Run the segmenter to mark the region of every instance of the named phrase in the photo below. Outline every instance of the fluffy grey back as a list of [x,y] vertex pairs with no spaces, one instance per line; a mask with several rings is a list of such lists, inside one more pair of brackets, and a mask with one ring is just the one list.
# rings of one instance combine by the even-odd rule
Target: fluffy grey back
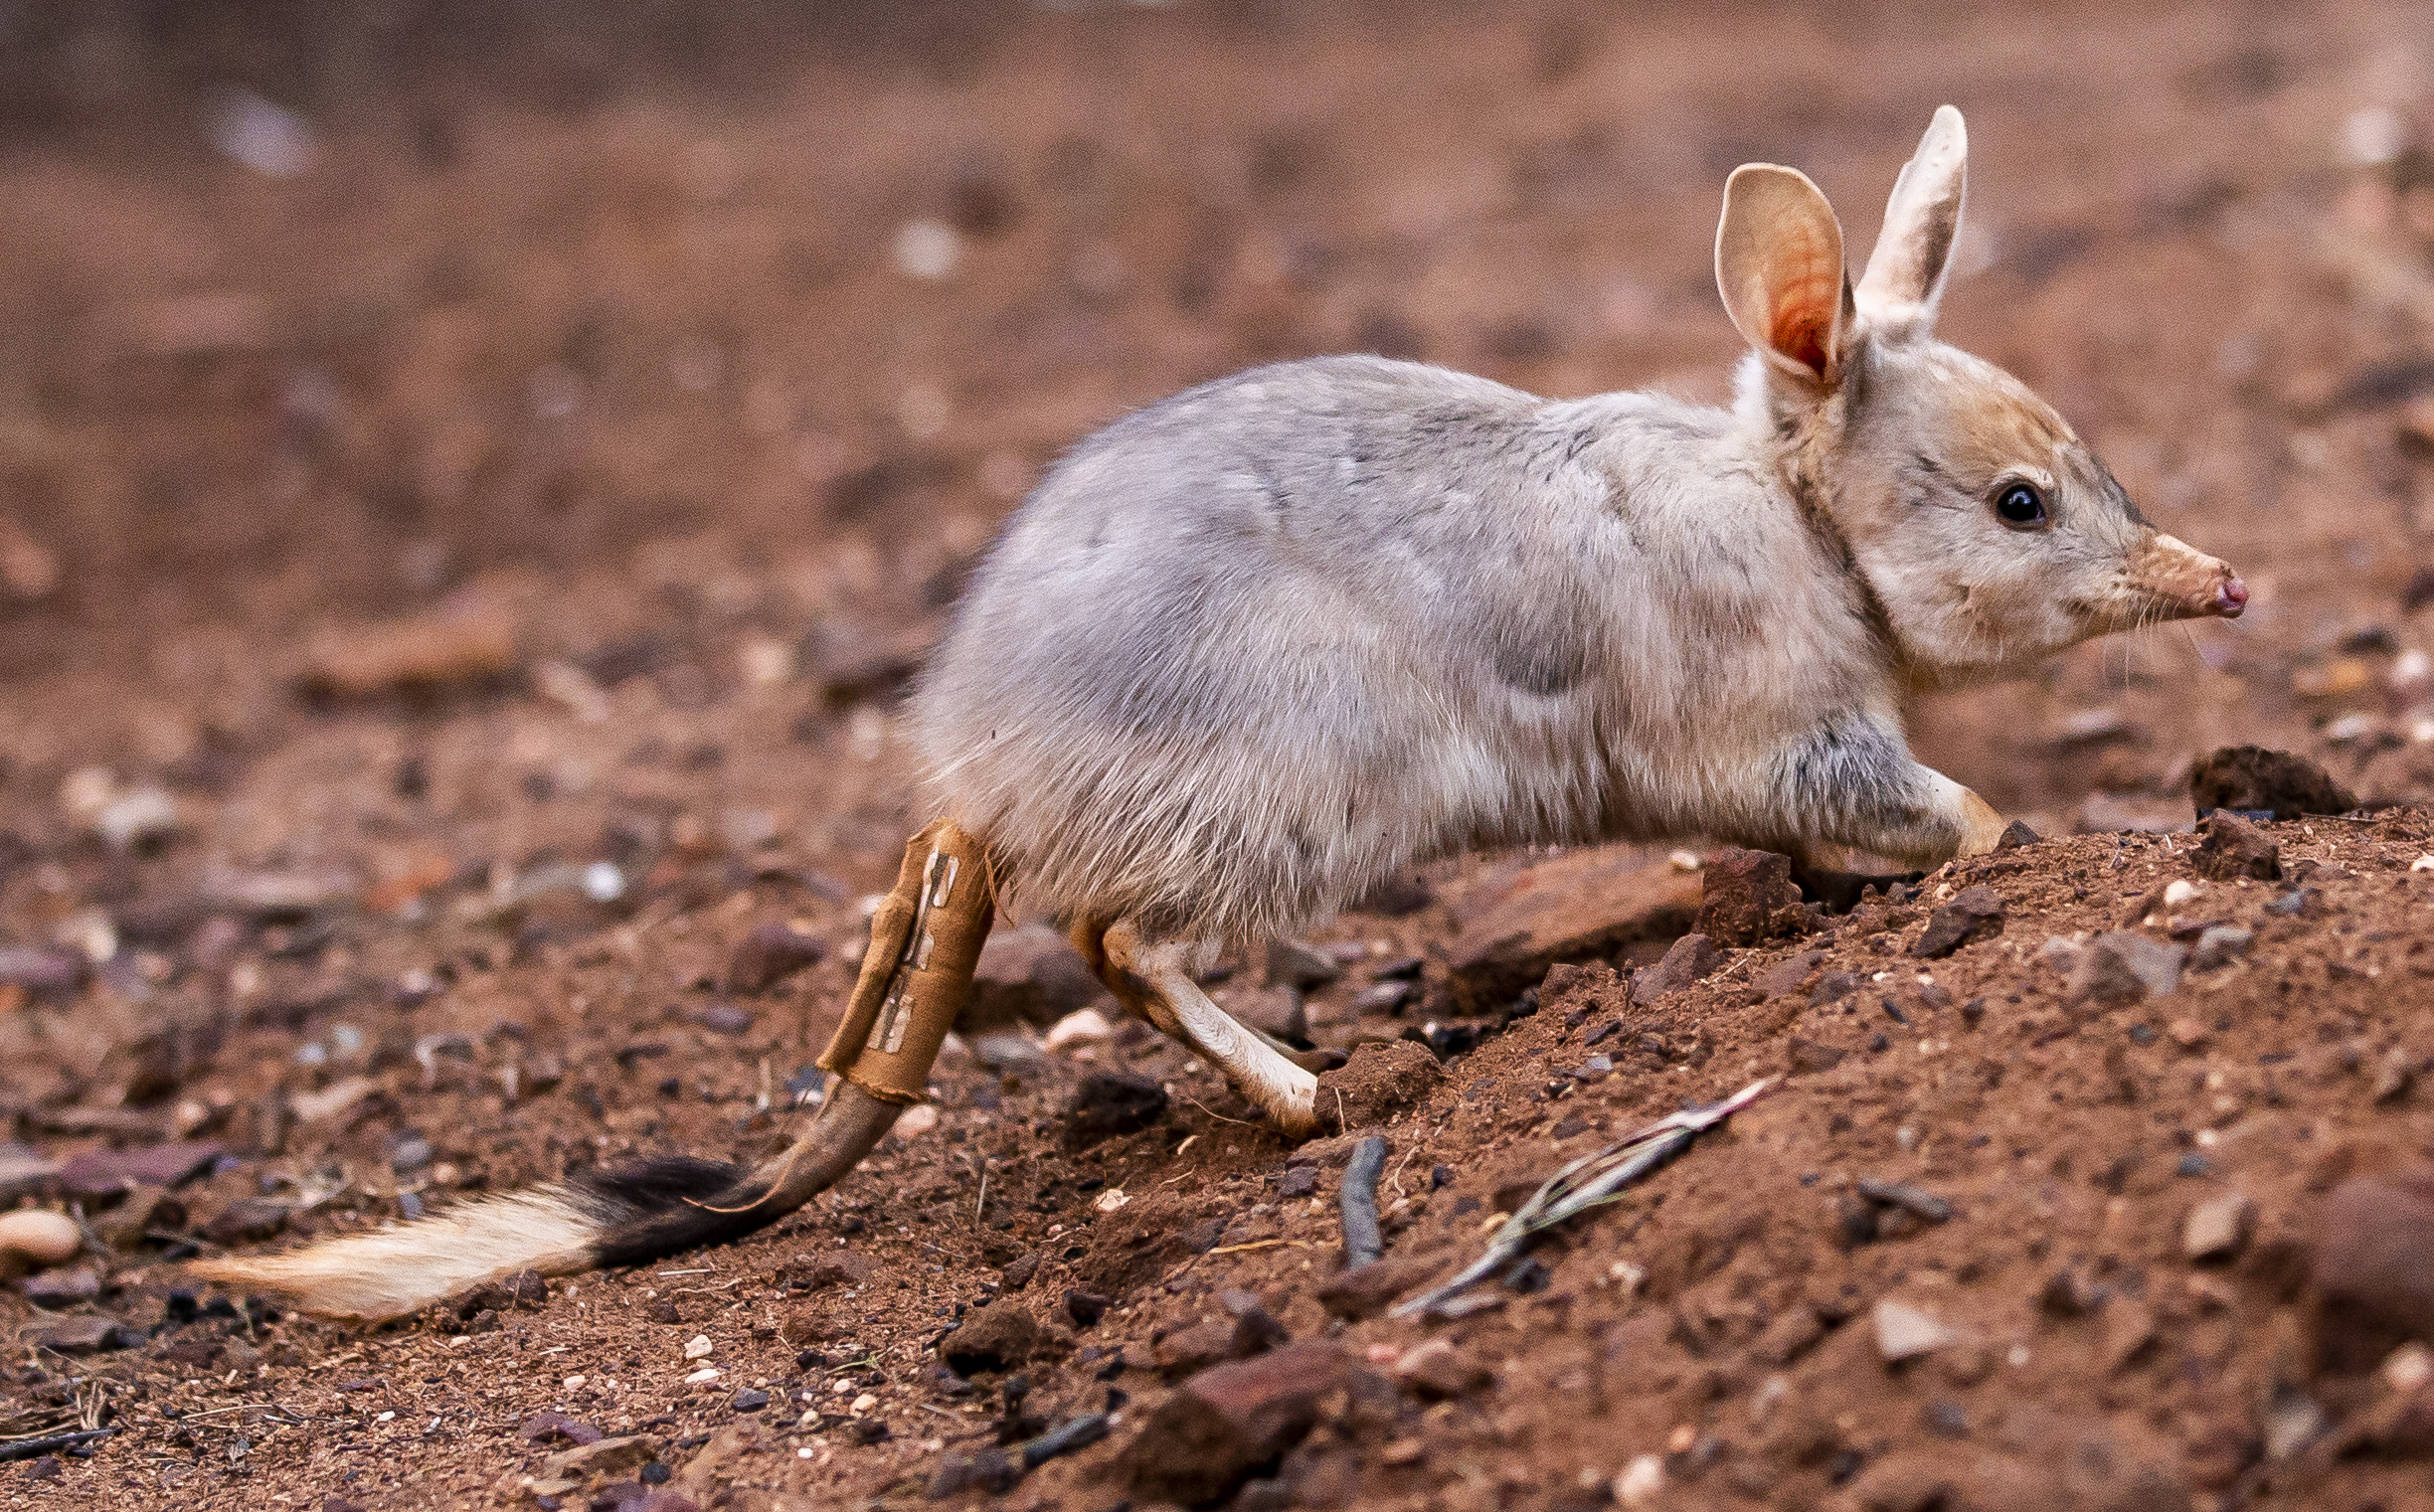
[[[1465,847],[1734,826],[1730,795],[1750,788],[1747,741],[1696,739],[1732,729],[1750,702],[1781,702],[1780,677],[1745,687],[1747,654],[1785,610],[1787,574],[1829,617],[1848,618],[1837,575],[1818,579],[1801,527],[1747,459],[1727,414],[1630,394],[1560,405],[1446,369],[1347,356],[1261,368],[1178,395],[1119,421],[1077,446],[1019,511],[980,571],[914,704],[917,738],[952,818],[990,840],[1018,903],[1059,918],[1135,919],[1156,933],[1250,939],[1306,926],[1418,859]],[[1865,630],[1822,637],[1837,662]]]

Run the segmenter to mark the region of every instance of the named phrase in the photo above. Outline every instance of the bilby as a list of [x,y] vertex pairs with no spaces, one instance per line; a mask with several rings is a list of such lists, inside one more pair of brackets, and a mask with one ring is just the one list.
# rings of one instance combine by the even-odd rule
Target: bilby
[[1060,921],[1126,1007],[1209,1060],[1283,1132],[1313,1129],[1315,1076],[1283,1047],[1229,1018],[1195,983],[1223,945],[1303,930],[1417,861],[1468,847],[1698,834],[1801,855],[1851,847],[1921,868],[1993,848],[2004,821],[1977,795],[1911,756],[1900,718],[1906,692],[1999,673],[2100,634],[2181,617],[2239,615],[2247,592],[2230,567],[2149,527],[2101,461],[2059,416],[2006,373],[1936,340],[1932,329],[1964,204],[1963,118],[1943,107],[1897,180],[1874,252],[1852,286],[1837,221],[1818,187],[1794,169],[1755,163],[1730,175],[1714,252],[1724,309],[1750,345],[1729,410],[1629,393],[1555,402],[1441,368],[1356,356],[1275,364],[1191,390],[1118,421],[1076,446],[1020,509],[978,573],[910,709],[944,818],[915,838],[824,1065],[840,1080],[794,1147],[754,1170],[683,1159],[648,1163],[272,1257],[213,1261],[205,1276],[283,1291],[324,1313],[391,1317],[515,1268],[568,1272],[725,1240],[776,1220],[850,1170],[922,1092],[999,899]]

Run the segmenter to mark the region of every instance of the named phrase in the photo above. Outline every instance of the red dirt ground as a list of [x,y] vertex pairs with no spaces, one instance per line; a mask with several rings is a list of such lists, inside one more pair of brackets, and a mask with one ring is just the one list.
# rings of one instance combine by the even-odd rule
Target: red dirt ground
[[[2389,1385],[2323,1367],[2310,1255],[2343,1177],[2434,1154],[2426,802],[2434,793],[2434,172],[2421,145],[2363,163],[2378,129],[2434,140],[2433,35],[2409,6],[1773,8],[1118,6],[743,8],[714,34],[662,12],[72,13],[0,23],[0,942],[76,948],[91,968],[72,990],[0,993],[0,1185],[56,1207],[61,1185],[20,1165],[204,1138],[228,1156],[92,1266],[99,1294],[50,1310],[1,1294],[0,1442],[94,1422],[119,1429],[85,1456],[0,1464],[9,1506],[523,1506],[547,1453],[517,1431],[538,1411],[656,1438],[670,1496],[739,1509],[918,1503],[950,1456],[994,1442],[1003,1378],[941,1374],[944,1330],[1012,1307],[1044,1325],[1020,1413],[1051,1425],[1122,1402],[1110,1436],[977,1503],[1103,1509],[1133,1495],[1119,1468],[1188,1331],[1248,1290],[1297,1338],[1334,1339],[1363,1373],[1236,1506],[1594,1507],[1643,1454],[1663,1464],[1652,1507],[2429,1506],[2425,1460],[2369,1433]],[[1455,1323],[1327,1318],[1343,1137],[1294,1151],[1204,1073],[1139,1030],[1004,1078],[953,1051],[938,1072],[940,1118],[772,1233],[633,1273],[580,1278],[472,1327],[450,1310],[381,1329],[217,1316],[169,1327],[177,1246],[283,1243],[646,1150],[755,1157],[784,1137],[787,1079],[815,1055],[844,997],[861,908],[919,822],[890,702],[999,519],[1059,449],[1130,406],[1264,358],[1357,348],[1424,356],[1553,394],[1650,385],[1716,399],[1736,350],[1707,268],[1722,176],[1751,157],[1806,167],[1864,246],[1893,173],[1942,100],[1970,116],[1972,216],[1944,331],[2036,385],[2092,439],[2155,522],[2239,566],[2255,596],[2245,618],[2083,649],[2020,681],[1931,698],[1914,717],[1921,755],[2057,840],[1964,868],[1637,1007],[1605,967],[1565,968],[1524,1017],[1386,1121],[1389,1256],[1447,1268],[1556,1165],[1676,1106],[1782,1072],[1786,1086],[1623,1201],[1541,1248],[1542,1282]],[[2312,756],[2378,813],[2270,826],[2307,898],[2215,880],[2169,910],[2152,901],[2191,860],[2186,829],[2191,758],[2250,741]],[[2127,1008],[2075,1000],[2042,943],[2173,915],[2256,925],[2247,958]],[[307,692],[316,648],[445,605],[506,628],[513,650],[491,677],[407,696]],[[1361,960],[1308,1004],[1315,1039],[1337,1048],[1420,1024],[1352,1007],[1382,962],[1416,953],[1440,981],[1482,859],[1434,870],[1436,904],[1333,927]],[[256,88],[313,122],[317,158],[282,180],[215,153],[203,132],[232,85]],[[1057,1122],[1082,1074],[1116,1064],[1171,1086],[1154,1126],[1076,1152]],[[1933,963],[1902,955],[1946,884],[1997,891],[2004,929]],[[795,919],[829,958],[764,994],[725,990],[736,943]],[[1442,1401],[1395,1385],[1390,1360],[1440,1336],[1487,1374]],[[155,789],[175,806],[174,833],[123,849],[91,832],[98,804]],[[1880,1360],[1872,1310],[1887,1299],[1940,1318],[1952,1337],[1898,1368]],[[2237,1254],[2189,1261],[2188,1211],[2229,1192],[2254,1204]],[[1878,1220],[1857,1181],[1908,1181],[1951,1203],[1950,1221]],[[936,280],[898,267],[902,227],[953,226],[961,255]],[[115,1351],[46,1347],[65,1314],[124,1324]],[[551,881],[606,861],[627,889],[606,904]],[[1752,986],[1800,949],[1825,955],[1774,996]],[[311,894],[281,909],[240,896],[270,879]]]

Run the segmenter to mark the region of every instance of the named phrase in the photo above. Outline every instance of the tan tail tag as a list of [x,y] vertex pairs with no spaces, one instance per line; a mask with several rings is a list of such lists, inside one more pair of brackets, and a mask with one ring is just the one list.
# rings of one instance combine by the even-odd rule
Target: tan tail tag
[[984,847],[953,822],[939,819],[909,842],[897,886],[873,916],[870,945],[842,1023],[816,1064],[883,1099],[907,1104],[923,1100],[926,1078],[958,1011],[969,997],[974,968],[993,920],[993,882]]

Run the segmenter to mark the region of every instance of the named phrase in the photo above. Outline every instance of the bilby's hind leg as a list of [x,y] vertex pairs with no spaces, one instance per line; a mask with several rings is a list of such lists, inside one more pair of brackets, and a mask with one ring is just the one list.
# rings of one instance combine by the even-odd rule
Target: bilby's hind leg
[[1281,1130],[1298,1137],[1315,1130],[1316,1078],[1215,1004],[1199,988],[1190,969],[1195,948],[1192,941],[1148,941],[1129,920],[1083,940],[1084,929],[1075,930],[1077,942],[1124,1005],[1213,1065]]

